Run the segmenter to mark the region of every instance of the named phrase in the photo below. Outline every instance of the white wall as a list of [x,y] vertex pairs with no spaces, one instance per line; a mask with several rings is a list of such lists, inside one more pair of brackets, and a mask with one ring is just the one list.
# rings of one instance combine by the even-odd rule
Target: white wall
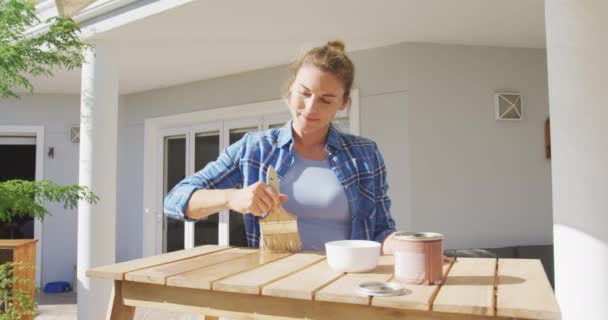
[[[548,99],[545,50],[472,47],[412,44],[409,51],[409,120],[410,138],[413,227],[419,230],[435,230],[445,233],[448,247],[494,247],[510,245],[541,244],[552,243],[551,181],[550,162],[544,155],[544,122],[548,115]],[[494,121],[493,94],[502,90],[520,92],[523,98],[524,120],[515,122]]]
[[[143,132],[143,125],[135,125],[119,127],[118,142],[119,140],[118,159],[118,178],[117,209],[118,207],[116,230],[117,234],[116,243],[116,261],[124,261],[134,259],[140,257],[142,253],[142,215],[141,217],[143,197],[143,161],[142,156],[144,151],[143,144],[144,137]],[[126,109],[123,104],[121,98],[119,110],[119,121],[125,118]]]
[[361,99],[361,131],[363,135],[377,142],[386,164],[388,172],[389,194],[392,201],[392,213],[397,223],[398,230],[412,230],[411,185],[411,174],[410,131],[406,129],[409,117],[408,97],[406,90],[392,93],[367,96]]
[[[23,95],[21,99],[9,99],[0,101],[0,125],[41,125],[45,127],[45,153],[49,147],[55,147],[55,155],[53,159],[44,156],[44,173],[46,178],[63,185],[78,184],[79,145],[70,142],[70,127],[79,125],[80,97],[73,95],[46,95]],[[120,99],[119,120],[122,124],[119,134],[119,151],[118,174],[119,192],[117,196],[118,215],[117,220],[117,243],[116,254],[118,262],[141,256],[141,216],[142,182],[143,125],[126,128],[126,110],[123,97]],[[44,220],[42,247],[42,284],[53,281],[65,280],[73,281],[73,267],[76,263],[77,225],[77,210],[65,210],[61,204],[50,203],[46,206],[51,214]],[[138,161],[131,161],[134,156]],[[134,184],[135,188],[129,188]]]
[[[58,184],[78,184],[78,169],[79,145],[71,143],[69,134],[70,127],[79,124],[79,97],[67,95],[23,95],[21,99],[9,99],[0,101],[0,125],[42,125],[45,129],[45,136],[44,177]],[[62,204],[51,203],[46,206],[51,215],[47,216],[43,223],[42,250],[42,284],[58,280],[72,281],[74,273],[73,267],[76,263],[76,246],[77,214],[76,210],[64,210]],[[54,158],[50,159],[46,154],[49,147],[54,147]]]
[[[447,236],[446,246],[450,248],[475,247],[492,247],[529,244],[547,244],[552,242],[550,162],[544,158],[544,121],[548,114],[545,50],[421,44],[400,44],[351,54],[357,68],[357,86],[360,90],[361,134],[377,141],[385,157],[389,171],[390,194],[393,199],[393,213],[400,229],[440,231]],[[123,131],[132,136],[121,149],[138,151],[119,155],[126,166],[135,169],[143,164],[143,154],[138,150],[143,142],[143,122],[145,118],[278,99],[286,74],[286,68],[282,66],[193,83],[185,85],[126,96],[127,111]],[[524,96],[524,120],[517,122],[498,122],[494,120],[493,93],[501,90],[518,91]],[[122,190],[138,190],[134,196],[120,203],[141,213],[141,168],[121,185]]]

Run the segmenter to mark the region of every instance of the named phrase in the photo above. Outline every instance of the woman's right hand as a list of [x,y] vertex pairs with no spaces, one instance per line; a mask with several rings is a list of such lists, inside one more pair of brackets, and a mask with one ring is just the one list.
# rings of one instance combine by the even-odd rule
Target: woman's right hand
[[228,197],[228,207],[232,210],[242,213],[251,213],[257,216],[259,216],[269,211],[275,206],[287,201],[287,196],[283,194],[278,194],[267,184],[259,180],[258,182],[242,189],[232,189]]

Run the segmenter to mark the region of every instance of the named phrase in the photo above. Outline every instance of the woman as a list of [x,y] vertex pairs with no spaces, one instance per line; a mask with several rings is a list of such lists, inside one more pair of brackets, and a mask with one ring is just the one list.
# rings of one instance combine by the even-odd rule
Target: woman
[[[175,186],[165,199],[165,213],[172,218],[198,220],[221,210],[228,209],[243,213],[248,246],[258,248],[260,236],[259,217],[281,202],[287,211],[297,214],[299,230],[304,250],[324,250],[324,242],[342,239],[361,239],[372,240],[387,244],[390,237],[395,231],[395,223],[391,216],[385,164],[376,144],[368,139],[339,132],[331,123],[337,111],[347,109],[354,77],[354,66],[344,51],[344,44],[338,40],[324,46],[311,49],[292,64],[287,85],[286,95],[292,119],[282,128],[247,134],[240,140],[224,150],[217,160]],[[267,171],[270,164],[276,169],[281,181],[280,188],[283,194],[277,194],[265,183]],[[239,184],[244,186],[240,189],[234,189]],[[383,245],[384,251],[389,250],[387,245]]]

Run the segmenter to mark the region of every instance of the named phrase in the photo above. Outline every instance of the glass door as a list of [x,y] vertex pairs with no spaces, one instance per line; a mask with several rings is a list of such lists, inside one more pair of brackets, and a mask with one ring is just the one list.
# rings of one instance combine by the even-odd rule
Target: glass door
[[[172,130],[163,132],[163,152],[164,156],[163,163],[163,199],[170,190],[186,176],[187,172],[187,136],[185,128],[178,130]],[[163,253],[184,249],[184,222],[177,220],[168,218],[163,214],[162,218],[163,242],[162,240]]]
[[[262,126],[262,120],[260,116],[255,118],[225,121],[190,127],[166,130],[162,131],[163,165],[163,198],[178,183],[183,179],[201,170],[208,164],[216,160],[223,149],[239,140],[248,132],[260,130]],[[168,218],[164,214],[162,220],[162,244],[163,252],[169,252],[202,245],[211,244],[238,246],[247,246],[242,214],[226,210],[211,215],[195,222],[186,222]]]
[[[36,136],[0,136],[0,182],[17,179],[32,181],[36,180]],[[30,239],[34,238],[34,219],[26,215],[24,216],[19,216],[14,219],[10,223],[0,222],[0,239]]]
[[[241,213],[230,210],[227,210],[220,213],[220,231],[219,238],[220,244],[234,246],[243,247],[247,246],[247,242],[243,218]],[[262,120],[260,116],[255,118],[234,120],[224,122],[224,144],[226,147],[238,141],[245,136],[246,133],[250,132],[254,132],[262,129]],[[243,187],[240,185],[235,187],[237,188]]]
[[[215,161],[218,157],[222,146],[221,141],[222,123],[210,124],[191,128],[191,133],[193,142],[192,147],[193,151],[193,166],[190,170],[192,174],[201,170],[209,163]],[[192,235],[185,238],[186,247],[198,246],[209,244],[218,244],[219,222],[219,213],[214,213],[204,219],[192,223]]]
[[[163,150],[163,198],[178,183],[185,177],[201,170],[208,164],[218,158],[220,151],[239,140],[248,132],[282,127],[290,118],[289,112],[243,119],[220,121],[208,124],[161,131]],[[234,211],[225,210],[211,215],[204,219],[194,222],[184,222],[167,218],[163,214],[163,253],[208,244],[214,244],[236,246],[246,246],[247,244],[242,214]],[[349,118],[339,117],[333,122],[342,130],[348,132]]]

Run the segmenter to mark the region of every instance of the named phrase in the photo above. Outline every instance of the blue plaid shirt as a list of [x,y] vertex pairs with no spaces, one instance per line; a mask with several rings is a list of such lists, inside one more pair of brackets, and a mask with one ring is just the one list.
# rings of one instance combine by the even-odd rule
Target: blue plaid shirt
[[[389,235],[395,231],[395,223],[390,213],[391,202],[387,194],[388,189],[385,164],[377,145],[372,141],[361,137],[339,132],[334,126],[330,125],[326,149],[330,166],[346,192],[352,217],[351,239],[373,240],[381,242]],[[222,189],[233,188],[239,185],[248,186],[259,181],[266,182],[267,168],[272,164],[281,179],[293,164],[293,141],[291,120],[284,127],[260,132],[247,133],[242,139],[226,148],[216,161],[209,163],[200,171],[178,183],[168,194],[164,202],[164,212],[168,217],[183,220],[188,220],[185,215],[189,200],[193,192],[200,189]],[[243,215],[248,247],[259,247],[260,236],[259,217],[249,213]]]

